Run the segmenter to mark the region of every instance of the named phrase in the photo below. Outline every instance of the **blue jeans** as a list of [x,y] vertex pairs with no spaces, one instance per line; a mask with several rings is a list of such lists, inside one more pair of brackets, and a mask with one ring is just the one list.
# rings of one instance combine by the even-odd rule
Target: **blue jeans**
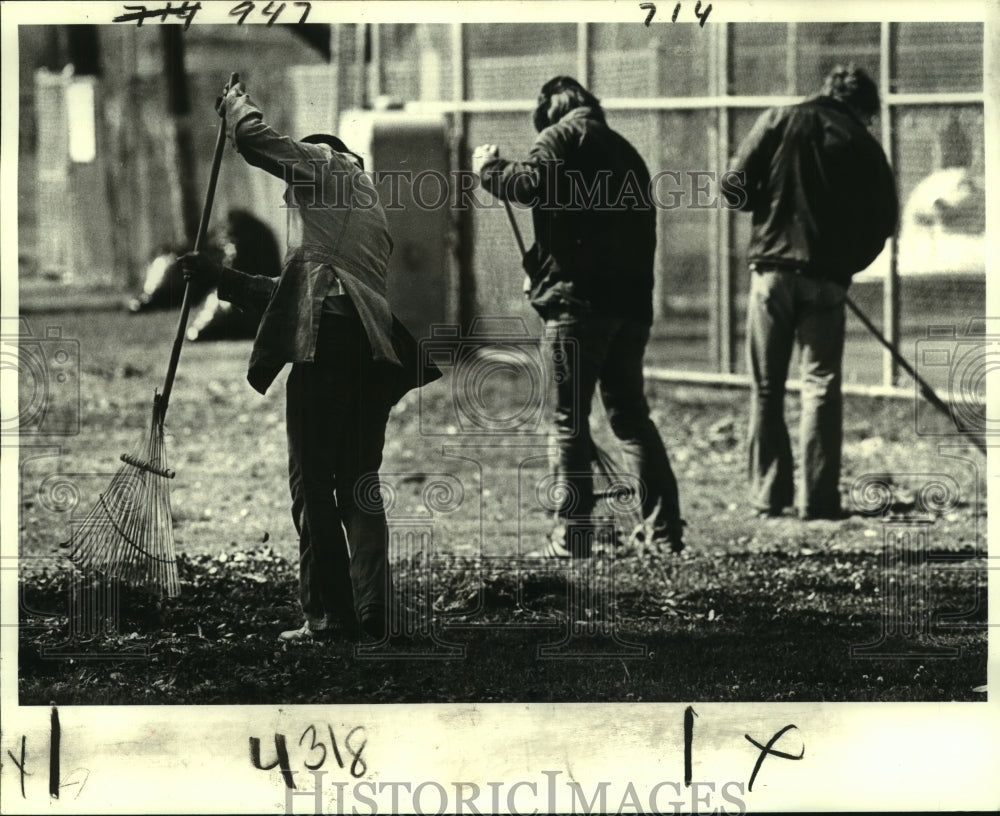
[[[834,515],[840,511],[839,481],[842,443],[842,361],[844,344],[846,288],[830,281],[811,278],[793,271],[753,271],[748,305],[747,332],[748,363],[753,381],[749,436],[749,472],[753,504],[759,510],[776,513],[796,502],[801,513],[815,516]],[[800,348],[802,384],[800,438],[801,474],[797,502],[794,487],[792,450],[784,416],[785,385],[794,346]]]
[[650,331],[648,325],[618,318],[564,310],[552,315],[545,321],[556,392],[556,405],[551,445],[557,452],[554,469],[557,480],[567,485],[566,498],[556,513],[560,520],[587,520],[595,505],[591,468],[593,449],[589,419],[594,392],[598,387],[611,429],[621,444],[626,472],[639,478],[644,519],[652,517],[654,537],[678,531],[681,523],[677,482],[662,440],[651,418],[644,392],[643,357]]
[[386,381],[373,361],[362,325],[357,317],[323,314],[313,363],[294,363],[286,384],[286,412],[292,516],[300,539],[300,602],[307,620],[329,618],[333,623],[381,625],[387,616],[389,599],[388,530],[378,479],[390,406]]

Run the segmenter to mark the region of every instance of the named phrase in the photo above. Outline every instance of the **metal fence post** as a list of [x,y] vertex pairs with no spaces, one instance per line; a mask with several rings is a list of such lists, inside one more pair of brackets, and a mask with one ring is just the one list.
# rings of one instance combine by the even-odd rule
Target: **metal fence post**
[[[891,166],[895,168],[895,153],[893,137],[892,108],[888,99],[892,92],[891,57],[892,46],[891,23],[882,21],[880,28],[880,92],[881,108],[880,112],[882,145]],[[897,243],[894,236],[888,240],[889,263],[883,286],[883,320],[884,332],[890,344],[898,347],[900,336],[899,310],[900,306]],[[889,351],[883,351],[882,384],[888,387],[896,385],[898,378],[898,363]]]
[[[712,210],[711,225],[714,241],[711,269],[711,288],[709,306],[710,352],[716,372],[729,373],[735,371],[735,337],[734,333],[735,311],[730,243],[732,214],[727,208],[717,207]],[[711,46],[713,50],[710,79],[710,94],[718,100],[713,142],[710,146],[709,156],[717,168],[726,168],[729,160],[729,109],[727,105],[728,87],[728,24],[713,27]]]

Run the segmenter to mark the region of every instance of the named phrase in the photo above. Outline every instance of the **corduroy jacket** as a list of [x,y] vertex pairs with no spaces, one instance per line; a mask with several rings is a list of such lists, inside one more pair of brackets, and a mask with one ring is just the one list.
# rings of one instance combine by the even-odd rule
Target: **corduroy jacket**
[[248,368],[248,382],[263,394],[285,364],[313,361],[324,299],[339,289],[337,280],[350,297],[365,330],[375,362],[396,367],[400,393],[440,377],[440,371],[420,365],[416,341],[392,314],[387,298],[387,272],[392,243],[374,185],[347,155],[336,152],[327,145],[303,143],[281,135],[265,123],[261,112],[248,95],[225,97],[227,130],[231,142],[246,161],[285,181],[285,205],[296,208],[301,221],[301,243],[289,249],[278,281],[224,268],[218,297],[262,313]]

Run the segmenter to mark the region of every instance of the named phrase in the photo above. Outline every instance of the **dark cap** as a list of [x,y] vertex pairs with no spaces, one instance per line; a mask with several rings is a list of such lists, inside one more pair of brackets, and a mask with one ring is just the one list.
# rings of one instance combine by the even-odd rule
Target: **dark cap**
[[330,147],[336,152],[347,154],[355,158],[362,170],[364,167],[364,162],[361,157],[349,149],[343,141],[337,137],[330,134],[317,133],[309,135],[300,140],[301,142],[312,144],[324,144]]

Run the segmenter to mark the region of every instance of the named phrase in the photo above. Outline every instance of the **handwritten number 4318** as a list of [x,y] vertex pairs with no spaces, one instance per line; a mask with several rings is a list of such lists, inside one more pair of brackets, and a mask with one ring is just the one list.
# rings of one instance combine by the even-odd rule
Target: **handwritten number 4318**
[[[367,771],[367,763],[362,754],[367,743],[364,726],[358,726],[350,730],[343,741],[343,753],[332,726],[328,725],[329,743],[325,742],[315,725],[310,724],[302,733],[298,742],[299,747],[305,749],[306,755],[302,761],[303,766],[310,771],[317,771],[323,767],[330,755],[341,769],[347,768],[353,778],[362,778]],[[285,735],[277,732],[274,736],[275,761],[263,765],[261,754],[261,740],[257,737],[249,737],[250,758],[252,765],[259,770],[270,770],[277,767],[281,773],[287,788],[295,789],[294,777]]]

